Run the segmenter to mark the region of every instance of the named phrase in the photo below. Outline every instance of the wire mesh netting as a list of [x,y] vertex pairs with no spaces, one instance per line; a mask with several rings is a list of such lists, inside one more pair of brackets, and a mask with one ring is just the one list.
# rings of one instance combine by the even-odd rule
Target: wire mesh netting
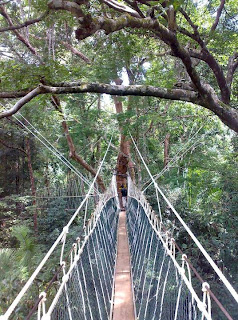
[[51,319],[60,320],[101,319],[99,320],[109,319],[110,313],[114,271],[116,255],[117,228],[118,218],[116,202],[114,197],[106,203],[101,212],[94,230],[89,237],[80,256],[80,258],[70,274],[69,279],[65,285],[51,315]]
[[202,314],[177,269],[173,261],[164,248],[162,243],[157,234],[152,227],[148,218],[143,208],[138,201],[133,198],[129,198],[128,202],[127,221],[128,235],[130,248],[133,283],[134,290],[135,304],[137,319],[142,320],[142,319],[151,320],[159,319],[168,320],[194,320],[202,318]]

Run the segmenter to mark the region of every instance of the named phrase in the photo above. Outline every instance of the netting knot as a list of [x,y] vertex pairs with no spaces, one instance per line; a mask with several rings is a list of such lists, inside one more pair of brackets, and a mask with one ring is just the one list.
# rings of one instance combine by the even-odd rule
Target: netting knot
[[41,301],[46,301],[46,294],[47,296],[46,291],[45,293],[44,291],[40,293],[39,298],[43,297],[42,298]]
[[62,278],[62,283],[66,283],[67,282],[69,278],[69,274],[65,274]]
[[210,288],[210,285],[206,282],[205,281],[202,285],[202,290],[203,292],[207,292]]
[[69,231],[69,227],[67,226],[66,225],[63,229],[64,234],[67,234]]

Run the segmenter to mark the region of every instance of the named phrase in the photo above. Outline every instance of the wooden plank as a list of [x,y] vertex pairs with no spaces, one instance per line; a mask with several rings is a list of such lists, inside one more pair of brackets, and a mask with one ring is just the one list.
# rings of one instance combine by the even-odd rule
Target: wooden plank
[[114,299],[113,320],[135,320],[133,298],[131,281],[130,264],[130,256],[126,226],[126,211],[121,211],[119,215],[118,232],[118,240],[117,257],[115,277],[115,292]]

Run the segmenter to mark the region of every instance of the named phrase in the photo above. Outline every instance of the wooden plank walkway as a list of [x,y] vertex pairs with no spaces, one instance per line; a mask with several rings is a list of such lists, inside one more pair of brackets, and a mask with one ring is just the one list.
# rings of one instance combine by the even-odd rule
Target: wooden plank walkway
[[118,232],[118,241],[117,256],[115,278],[115,290],[114,299],[113,320],[135,320],[133,298],[131,281],[130,264],[130,255],[128,241],[126,226],[126,211],[121,211],[119,215]]

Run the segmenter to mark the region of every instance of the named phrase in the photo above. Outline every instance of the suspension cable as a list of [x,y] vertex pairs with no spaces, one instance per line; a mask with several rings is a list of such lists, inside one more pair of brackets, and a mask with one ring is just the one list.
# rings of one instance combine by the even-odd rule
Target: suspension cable
[[[75,167],[58,149],[54,147],[54,145],[47,140],[27,119],[19,112],[19,114],[32,128],[45,142],[47,142],[52,149],[53,150],[70,166],[74,171],[75,172],[77,172],[77,176],[83,180],[89,187],[91,183],[89,180],[83,176],[81,172],[77,169]],[[26,129],[29,129],[25,124],[21,122]],[[38,139],[42,144],[42,142],[38,137]],[[18,121],[19,121],[19,119],[15,117]],[[31,133],[35,136],[37,136],[33,134],[34,133]]]
[[[16,115],[12,115],[18,122],[19,123],[41,143],[54,155],[65,165],[72,171],[84,182],[89,186],[90,186],[90,182],[87,178],[83,176],[81,172],[75,168],[67,158],[44,137],[28,120],[19,112],[18,113],[30,126],[34,131],[33,131],[26,126]],[[100,193],[95,189],[93,190],[98,193]],[[0,105],[4,108],[3,104]]]
[[[196,144],[201,138],[196,141],[190,146],[187,147],[189,144],[197,135],[204,126],[203,124],[194,134],[193,136],[189,138],[187,142],[181,147],[175,155],[161,171],[157,174],[153,176],[156,181],[161,175],[162,175],[169,169],[171,165],[175,164],[179,159],[191,149],[192,149],[192,147],[196,145]],[[144,192],[150,187],[152,183],[151,179],[150,179],[144,184],[145,186],[148,182],[149,184],[141,191]],[[204,134],[207,135],[208,133]]]

